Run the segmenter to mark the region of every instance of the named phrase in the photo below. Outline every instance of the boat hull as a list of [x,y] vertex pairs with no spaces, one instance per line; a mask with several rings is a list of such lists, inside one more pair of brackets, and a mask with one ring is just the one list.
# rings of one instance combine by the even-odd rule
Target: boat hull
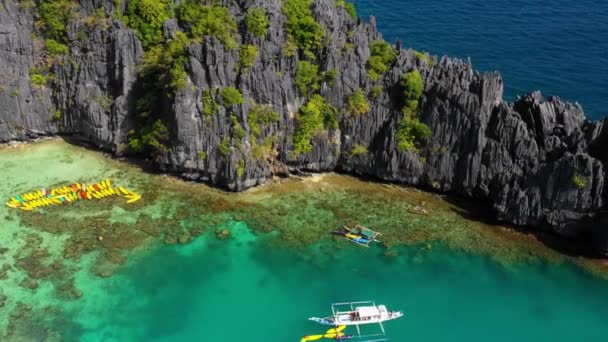
[[312,317],[308,319],[323,325],[332,326],[338,326],[343,325],[347,326],[358,325],[373,324],[377,324],[392,320],[399,318],[403,316],[403,312],[393,312],[387,317],[383,317],[378,319],[372,318],[365,320],[352,320],[349,315],[337,315],[334,317],[328,317],[324,318]]

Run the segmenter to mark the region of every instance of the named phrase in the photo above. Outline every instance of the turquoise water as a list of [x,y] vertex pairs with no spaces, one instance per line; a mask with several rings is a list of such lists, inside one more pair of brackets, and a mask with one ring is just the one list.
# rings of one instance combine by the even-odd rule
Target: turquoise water
[[591,277],[566,264],[552,265],[537,263],[502,266],[484,257],[457,252],[439,246],[402,248],[398,257],[386,257],[380,248],[366,249],[351,245],[336,251],[335,242],[329,241],[302,250],[286,249],[273,245],[271,238],[253,236],[244,222],[232,222],[229,226],[234,235],[231,240],[224,241],[206,235],[187,246],[163,246],[131,260],[121,271],[108,280],[83,277],[76,282],[86,295],[81,300],[95,305],[76,303],[66,313],[81,329],[63,334],[82,341],[298,341],[302,335],[323,332],[323,327],[307,321],[307,317],[327,314],[330,302],[371,299],[406,312],[406,317],[385,324],[391,341],[439,341],[452,340],[485,341],[490,338],[494,341],[587,341],[603,339],[608,331],[605,318],[608,313],[608,283]]
[[389,41],[401,38],[405,45],[436,54],[465,58],[470,57],[475,68],[484,71],[500,70],[505,80],[505,94],[508,98],[539,89],[546,95],[555,95],[581,104],[589,117],[598,118],[608,116],[608,1],[578,0],[533,1],[525,0],[452,0],[436,1],[414,0],[355,0],[359,14],[365,17],[375,14],[380,30]]
[[[7,279],[0,279],[0,292],[8,297],[7,304],[0,308],[0,331],[20,302],[33,306],[34,320],[24,315],[23,326],[9,341],[39,341],[46,331],[37,320],[57,333],[52,341],[252,341],[298,341],[302,335],[320,333],[326,329],[305,318],[328,314],[330,302],[372,299],[406,313],[405,317],[385,325],[391,341],[603,341],[608,332],[608,281],[594,277],[542,248],[536,241],[505,232],[487,233],[497,227],[476,228],[439,210],[451,209],[431,206],[432,199],[415,194],[385,193],[385,187],[360,184],[353,180],[334,179],[324,184],[312,182],[290,189],[229,196],[263,205],[239,207],[200,185],[194,202],[182,204],[196,225],[229,227],[234,237],[219,241],[211,230],[186,245],[164,245],[163,235],[134,249],[119,245],[132,227],[100,225],[99,230],[91,230],[87,221],[59,233],[49,233],[38,227],[25,227],[18,216],[3,207],[0,211],[0,246],[10,250],[0,253],[0,265],[12,266],[37,249],[24,243],[34,234],[43,239],[40,249],[49,249],[48,262],[61,260],[66,268],[39,280],[36,291],[20,285],[27,276],[21,266],[10,268]],[[605,67],[608,36],[607,3],[559,0],[544,8],[537,2],[478,1],[442,2],[356,0],[361,15],[376,14],[380,28],[390,40],[398,36],[417,49],[463,57],[470,56],[480,70],[499,70],[505,75],[507,96],[535,89],[581,102],[592,117],[605,115],[608,71]],[[155,201],[155,193],[144,184],[169,184],[168,180],[121,168],[90,151],[55,143],[0,153],[3,181],[0,189],[4,198],[36,187],[74,180],[92,181],[106,176],[144,191],[143,208],[130,209],[120,202],[95,208],[94,213],[110,211],[110,221],[136,222],[141,213],[170,218],[151,225],[176,225],[181,208]],[[293,239],[308,241],[309,237],[289,228],[323,231],[319,225],[329,221],[383,222],[388,237],[401,242],[422,241],[420,245],[392,248],[399,256],[387,256],[381,247],[367,249],[332,239],[292,246]],[[275,235],[254,235],[244,221],[232,221],[240,215],[264,219],[292,240],[278,241]],[[62,260],[66,246],[87,246],[102,233],[114,244],[95,246],[76,260]],[[126,265],[113,265],[114,274],[103,279],[95,269],[105,253],[125,254]],[[417,218],[397,203],[417,203],[425,200],[437,216]],[[70,279],[83,297],[68,299],[58,288],[65,278]],[[83,215],[88,209],[84,204],[64,213],[63,217]],[[193,191],[192,187],[176,184],[171,191]],[[396,196],[383,207],[378,196]],[[59,218],[57,212],[47,212],[49,223]],[[439,235],[452,247],[435,241]],[[268,210],[253,216],[254,210]],[[350,188],[341,183],[357,183]]]
[[[147,175],[135,168],[103,158],[100,154],[57,141],[0,150],[3,180],[0,191],[3,198],[38,187],[77,179],[88,182],[107,176],[143,194],[140,205],[128,205],[121,201],[85,201],[35,214],[20,213],[0,206],[0,294],[7,298],[0,301],[0,341],[82,341],[86,342],[177,341],[299,341],[302,335],[323,333],[324,327],[308,321],[307,317],[328,315],[331,302],[371,300],[405,312],[405,317],[385,324],[391,341],[443,341],[447,340],[492,341],[591,341],[603,339],[608,332],[608,281],[592,276],[575,263],[605,275],[607,263],[559,256],[532,237],[462,219],[451,205],[435,196],[404,188],[376,184],[338,175],[318,176],[268,185],[238,194],[226,193],[160,176]],[[385,233],[383,240],[393,246],[387,250],[377,246],[367,249],[329,236],[330,229],[346,222],[359,222],[372,225]],[[417,215],[408,209],[422,201],[432,215]],[[227,228],[233,235],[224,241],[215,237],[216,228]],[[38,284],[32,289],[25,280]]]

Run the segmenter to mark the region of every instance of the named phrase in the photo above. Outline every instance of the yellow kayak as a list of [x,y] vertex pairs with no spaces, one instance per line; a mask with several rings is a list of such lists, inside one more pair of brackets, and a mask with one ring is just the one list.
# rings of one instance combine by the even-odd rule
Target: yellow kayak
[[338,327],[327,330],[325,334],[308,335],[303,337],[302,338],[300,342],[305,342],[319,340],[324,338],[329,339],[337,339],[341,337],[344,337],[345,335],[346,334],[341,331],[345,330],[346,326],[338,326]]
[[348,233],[344,235],[348,238],[355,239],[361,238],[361,236],[359,235],[354,234],[350,233]]
[[136,194],[130,199],[125,203],[133,203],[141,199],[141,196],[137,194]]

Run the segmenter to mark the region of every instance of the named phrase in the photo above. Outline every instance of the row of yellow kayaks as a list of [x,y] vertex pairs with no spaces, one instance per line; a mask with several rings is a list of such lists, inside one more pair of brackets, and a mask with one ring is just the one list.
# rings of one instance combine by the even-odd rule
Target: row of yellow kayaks
[[101,199],[111,196],[120,196],[126,198],[128,203],[136,202],[141,199],[140,195],[121,186],[113,187],[110,180],[108,179],[91,185],[75,183],[61,187],[54,188],[49,190],[43,189],[15,196],[5,204],[9,207],[27,211],[31,211],[37,208],[53,205],[67,204],[79,200],[84,200]]
[[301,338],[300,342],[305,342],[314,341],[323,339],[346,340],[352,338],[352,335],[346,335],[343,331],[347,327],[343,325],[339,326],[327,330],[325,334],[307,335]]

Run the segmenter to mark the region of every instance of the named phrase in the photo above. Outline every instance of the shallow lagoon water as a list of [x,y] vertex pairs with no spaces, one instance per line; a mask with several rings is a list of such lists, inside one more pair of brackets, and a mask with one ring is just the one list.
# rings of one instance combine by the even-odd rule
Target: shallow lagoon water
[[231,227],[235,233],[235,238],[227,242],[204,236],[186,247],[162,247],[147,255],[134,259],[109,281],[95,280],[80,284],[85,293],[92,292],[100,296],[99,306],[88,312],[75,302],[68,314],[85,329],[79,335],[80,341],[297,341],[299,336],[323,331],[323,327],[306,321],[308,316],[325,314],[331,301],[372,299],[406,311],[405,318],[385,324],[392,341],[426,340],[431,341],[459,340],[482,341],[490,337],[495,341],[574,340],[595,340],[604,336],[608,329],[604,323],[608,305],[608,289],[605,282],[594,279],[567,265],[523,264],[507,268],[482,257],[438,247],[428,250],[415,247],[400,249],[400,257],[387,258],[379,248],[364,250],[351,245],[337,251],[330,245],[322,249],[317,245],[299,253],[266,245],[263,239],[252,236],[243,223],[234,223]]
[[[118,200],[78,203],[32,215],[1,208],[0,266],[8,265],[5,279],[0,280],[0,292],[8,298],[0,310],[3,341],[298,341],[302,335],[324,332],[324,327],[305,320],[309,317],[328,314],[331,302],[372,299],[407,313],[404,318],[385,324],[391,341],[496,340],[594,340],[606,335],[608,327],[602,322],[608,313],[608,281],[589,273],[605,275],[606,262],[560,256],[532,237],[503,228],[463,219],[458,208],[437,196],[406,188],[371,183],[340,175],[323,175],[274,183],[239,194],[226,193],[199,185],[141,172],[138,168],[104,158],[101,154],[56,141],[0,150],[5,182],[0,188],[3,198],[44,185],[76,180],[88,182],[108,177],[145,195],[142,203],[131,207]],[[388,249],[380,245],[365,249],[327,234],[342,223],[362,223],[383,231]],[[430,213],[424,216],[411,211],[412,207],[420,202]],[[218,239],[216,229],[226,229],[232,233],[229,239]],[[31,290],[23,280],[33,279],[38,287]]]

